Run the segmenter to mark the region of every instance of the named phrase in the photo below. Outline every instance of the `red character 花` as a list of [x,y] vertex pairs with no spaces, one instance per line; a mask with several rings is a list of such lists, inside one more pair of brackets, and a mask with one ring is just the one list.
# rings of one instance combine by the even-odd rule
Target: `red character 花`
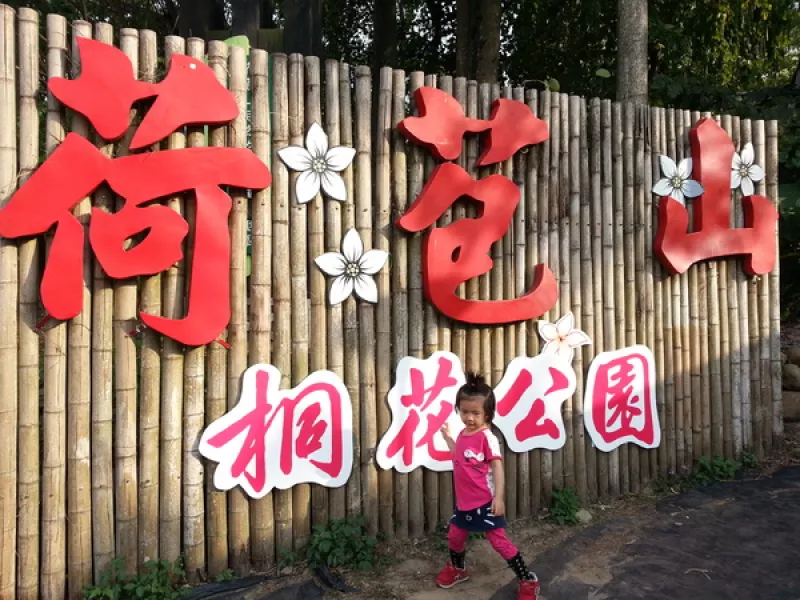
[[554,355],[542,354],[534,357],[519,357],[512,360],[499,384],[495,388],[497,407],[494,423],[502,432],[510,449],[515,452],[527,452],[536,448],[555,450],[561,448],[567,440],[561,410],[562,404],[575,392],[576,384],[575,372],[566,360]]
[[659,447],[661,434],[655,396],[655,375],[654,358],[650,349],[644,346],[633,346],[628,348],[599,354],[591,364],[587,379],[584,402],[584,415],[585,425],[595,446],[601,451],[610,452],[624,443],[635,443],[644,448]]
[[406,473],[420,466],[439,471],[452,470],[452,456],[440,433],[441,427],[449,420],[454,431],[463,430],[463,424],[454,411],[455,395],[465,380],[460,361],[456,356],[448,352],[438,352],[424,360],[406,356],[397,367],[397,382],[389,393],[388,400],[392,415],[391,426],[379,443],[376,458],[379,466],[384,469],[394,468],[401,472]]
[[[125,201],[121,209],[112,214],[93,207],[87,237],[99,263],[110,277],[120,279],[160,273],[183,257],[182,244],[190,228],[178,212],[152,201],[193,190],[196,201],[196,229],[186,317],[174,320],[142,312],[142,321],[154,330],[189,346],[202,345],[216,340],[230,319],[229,271],[230,265],[230,242],[227,223],[232,199],[219,186],[224,185],[258,189],[270,186],[270,171],[250,150],[235,148],[195,148],[139,153],[112,159],[105,156],[91,142],[72,132],[0,211],[0,237],[17,238],[40,235],[56,227],[41,286],[42,302],[51,317],[64,320],[77,316],[82,309],[84,249],[87,232],[71,211],[104,182]],[[239,112],[233,95],[218,83],[212,70],[201,61],[178,55],[172,59],[167,77],[157,85],[134,80],[131,63],[119,49],[83,37],[77,41],[83,68],[77,80],[50,79],[50,91],[63,103],[86,116],[101,136],[112,141],[126,133],[132,103],[145,98],[156,97],[131,141],[130,150],[147,148],[184,125],[228,122]],[[143,233],[145,237],[136,245],[127,249],[124,242]]]
[[[733,141],[714,119],[701,119],[690,133],[693,167],[689,167],[701,186],[702,194],[693,200],[693,231],[689,233],[689,214],[685,205],[671,196],[662,196],[659,203],[659,223],[654,245],[655,252],[664,266],[674,274],[684,273],[692,264],[707,259],[741,255],[745,256],[744,270],[752,276],[770,272],[774,267],[776,259],[776,232],[778,211],[768,198],[758,195],[746,195],[742,197],[744,216],[744,228],[733,229],[730,224],[732,168],[734,153]],[[692,173],[675,173],[669,175],[675,180],[672,184],[669,179],[662,180],[655,186],[658,194],[670,187],[679,188]],[[689,180],[690,184],[698,188],[696,182]]]
[[274,489],[287,489],[300,483],[316,483],[329,487],[339,487],[351,476],[353,457],[352,404],[346,388],[336,375],[327,371],[316,371],[293,390],[279,391],[280,373],[273,365],[255,365],[245,372],[240,402],[233,409],[208,427],[201,438],[199,450],[203,456],[219,463],[213,481],[218,489],[227,490],[239,485],[253,498],[261,498]]
[[[538,317],[554,306],[558,292],[554,276],[546,265],[540,264],[535,267],[532,288],[520,298],[497,301],[479,301],[460,298],[456,292],[457,287],[468,280],[488,272],[493,265],[489,250],[507,231],[520,198],[519,188],[503,175],[492,175],[482,180],[475,180],[460,166],[447,162],[437,167],[415,201],[396,224],[405,231],[419,232],[433,225],[459,198],[467,196],[482,203],[482,210],[478,218],[461,219],[442,228],[433,228],[424,242],[423,275],[426,297],[440,312],[456,320],[477,324],[494,324],[509,323]],[[467,132],[485,132],[484,151],[476,164],[483,166],[506,160],[522,147],[548,139],[547,124],[537,118],[524,103],[506,99],[496,99],[490,120],[467,119],[455,98],[435,88],[423,87],[414,92],[421,116],[405,118],[398,127],[409,139],[430,149],[438,159],[453,160],[460,156],[463,137]]]

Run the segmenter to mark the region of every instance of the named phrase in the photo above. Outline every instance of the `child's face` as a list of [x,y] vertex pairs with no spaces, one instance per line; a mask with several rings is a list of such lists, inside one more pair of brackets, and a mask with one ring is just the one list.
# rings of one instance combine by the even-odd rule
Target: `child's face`
[[468,432],[475,431],[486,425],[486,414],[484,410],[484,398],[465,398],[460,401],[459,410],[459,414]]

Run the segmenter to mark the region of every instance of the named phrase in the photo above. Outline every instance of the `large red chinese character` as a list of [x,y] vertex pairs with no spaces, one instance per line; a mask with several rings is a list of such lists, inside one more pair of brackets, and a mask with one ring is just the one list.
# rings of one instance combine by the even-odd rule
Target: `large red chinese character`
[[653,354],[649,348],[640,345],[599,354],[591,364],[587,379],[584,401],[584,415],[585,425],[595,446],[601,451],[610,452],[624,443],[635,443],[644,448],[656,448],[660,443],[661,433],[656,405],[655,388],[655,371]]
[[379,466],[384,469],[394,468],[405,473],[422,466],[436,471],[452,470],[452,456],[439,430],[449,420],[454,433],[462,430],[464,425],[454,411],[456,393],[465,380],[459,357],[447,352],[437,352],[425,360],[409,357],[402,358],[396,370],[396,383],[387,397],[392,414],[392,423],[378,445],[376,459]]
[[[498,301],[465,300],[456,294],[457,287],[468,280],[488,272],[493,264],[489,251],[505,235],[520,199],[519,188],[505,176],[495,174],[477,182],[461,167],[451,163],[444,163],[436,168],[417,199],[397,222],[398,227],[410,232],[419,232],[435,224],[436,220],[461,197],[467,196],[482,203],[479,218],[462,219],[430,232],[424,244],[423,273],[425,293],[429,301],[442,313],[456,320],[479,324],[509,323],[538,317],[554,306],[558,292],[555,278],[547,266],[542,264],[535,266],[532,289],[520,298]],[[422,116],[405,118],[398,127],[412,140],[429,148],[439,159],[452,160],[460,155],[463,136],[468,132],[485,131],[486,143],[478,165],[486,165],[508,159],[523,146],[543,142],[548,136],[546,124],[535,117],[525,103],[504,99],[496,100],[490,121],[466,118],[459,104],[451,96],[433,88],[420,88],[414,93]]]
[[[661,262],[673,273],[683,273],[694,263],[707,259],[738,255],[746,255],[744,269],[749,275],[765,274],[774,268],[776,257],[776,228],[779,213],[768,198],[756,194],[742,197],[745,228],[732,229],[730,224],[731,208],[731,169],[735,146],[728,135],[713,119],[703,119],[690,131],[694,176],[702,186],[703,194],[693,200],[693,232],[689,233],[689,216],[686,206],[671,196],[662,196],[659,203],[659,220],[654,249]],[[677,181],[687,178],[692,173],[676,173]]]
[[517,357],[510,362],[503,377],[494,390],[497,401],[497,409],[494,423],[502,432],[510,449],[515,452],[527,452],[536,448],[555,450],[563,447],[566,438],[561,409],[562,403],[574,394],[576,387],[576,375],[568,361],[558,356],[549,354],[532,357]]
[[245,372],[240,402],[229,412],[208,427],[201,438],[199,450],[203,456],[219,463],[214,476],[214,484],[218,489],[227,490],[239,485],[252,497],[261,498],[275,488],[287,489],[300,483],[316,483],[329,487],[339,487],[350,477],[353,459],[352,405],[346,387],[336,375],[328,371],[316,371],[293,390],[279,391],[280,373],[273,365],[255,365]]
[[[186,317],[174,320],[144,313],[140,314],[145,325],[186,345],[202,345],[217,339],[230,319],[229,271],[230,245],[227,222],[232,199],[218,187],[222,185],[259,189],[270,185],[270,170],[249,150],[232,148],[195,148],[138,154],[110,159],[79,135],[71,133],[0,211],[0,237],[16,238],[40,235],[56,227],[41,287],[42,301],[50,316],[66,321],[81,312],[83,295],[84,228],[70,211],[104,182],[126,200],[121,210],[112,214],[93,208],[88,236],[99,263],[110,277],[119,279],[159,273],[183,257],[182,244],[190,227],[178,213],[164,206],[151,204],[156,199],[194,190],[197,204],[195,238]],[[236,116],[236,102],[204,63],[184,56],[174,56],[166,79],[157,85],[134,81],[130,61],[117,49],[93,40],[79,39],[83,71],[75,81],[51,79],[50,89],[62,102],[86,115],[101,135],[115,138],[125,132],[132,103],[141,98],[157,96],[138,130],[131,147],[149,146],[182,125],[200,122],[223,122]],[[136,245],[126,250],[125,241],[142,233],[145,237]]]

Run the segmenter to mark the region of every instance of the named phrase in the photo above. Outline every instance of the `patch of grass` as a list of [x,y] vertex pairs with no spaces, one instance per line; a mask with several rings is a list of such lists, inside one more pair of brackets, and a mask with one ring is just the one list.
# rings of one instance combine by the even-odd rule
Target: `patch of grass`
[[145,598],[149,600],[175,600],[181,597],[183,593],[180,588],[185,578],[182,556],[173,563],[165,561],[149,561],[144,564],[144,572],[140,575],[128,574],[123,557],[115,557],[101,575],[99,584],[87,586],[83,591],[83,599],[88,600],[137,600]]
[[552,500],[550,510],[550,519],[554,522],[560,525],[576,525],[579,521],[576,515],[581,507],[581,502],[579,497],[574,488],[555,489],[553,491]]
[[234,576],[234,572],[230,569],[225,569],[217,575],[215,579],[216,583],[221,583],[233,580]]
[[661,482],[657,490],[663,493],[678,490],[682,492],[699,485],[708,485],[719,482],[731,480],[742,470],[749,470],[758,468],[759,464],[758,458],[750,453],[744,452],[741,461],[720,457],[712,458],[705,456],[699,457],[689,474],[670,478]]
[[378,562],[376,548],[378,541],[375,537],[367,534],[367,520],[362,516],[332,521],[325,525],[315,525],[308,547],[308,564],[313,567],[317,566],[340,567],[363,570],[375,567]]
[[289,548],[280,547],[277,549],[278,567],[279,571],[288,568],[293,568],[298,561],[298,557],[297,553]]

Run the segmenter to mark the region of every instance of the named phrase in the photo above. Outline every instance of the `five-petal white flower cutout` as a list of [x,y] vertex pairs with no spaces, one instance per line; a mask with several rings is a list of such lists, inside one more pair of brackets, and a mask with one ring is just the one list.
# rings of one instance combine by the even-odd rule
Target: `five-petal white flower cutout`
[[669,157],[662,155],[659,158],[662,172],[664,177],[657,182],[653,188],[653,192],[660,196],[669,196],[685,206],[685,198],[693,198],[702,195],[704,190],[700,183],[690,178],[692,171],[692,158],[684,158],[678,165]]
[[316,258],[315,262],[321,271],[327,275],[335,278],[331,287],[329,295],[329,305],[339,304],[354,292],[364,300],[376,304],[378,300],[378,294],[376,285],[372,278],[376,274],[383,268],[388,258],[388,252],[381,250],[373,249],[365,252],[362,241],[356,229],[350,228],[344,237],[341,246],[342,253],[328,252]]
[[292,170],[301,172],[296,183],[296,199],[299,204],[307,204],[319,193],[320,188],[331,198],[341,201],[346,200],[346,190],[344,182],[339,173],[351,164],[356,153],[355,149],[343,146],[329,147],[328,136],[316,121],[309,129],[306,136],[306,147],[298,146],[289,146],[278,150],[279,157]]
[[760,182],[764,177],[764,172],[763,168],[754,163],[755,155],[752,143],[748,142],[744,147],[740,153],[735,153],[732,160],[731,189],[735,189],[741,187],[742,196],[750,196],[755,193],[754,182]]
[[539,335],[546,343],[539,354],[556,355],[566,359],[571,363],[574,356],[574,349],[579,346],[591,344],[591,340],[586,333],[579,329],[575,328],[574,316],[571,311],[565,314],[554,324],[544,320],[538,322]]

